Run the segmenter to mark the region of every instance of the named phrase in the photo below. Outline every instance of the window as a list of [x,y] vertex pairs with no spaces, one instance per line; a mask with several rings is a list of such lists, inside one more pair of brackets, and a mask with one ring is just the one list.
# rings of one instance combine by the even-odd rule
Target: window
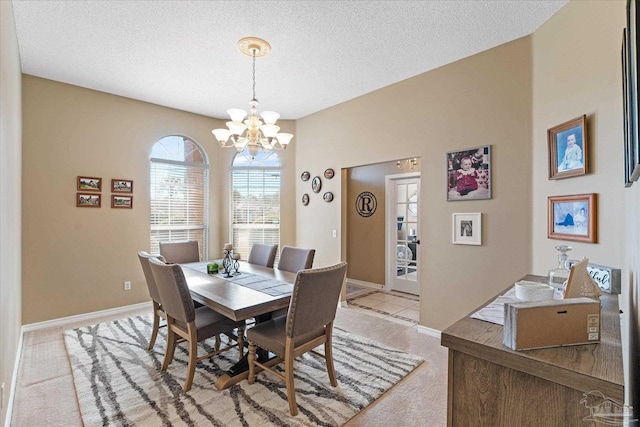
[[204,151],[193,141],[183,136],[168,136],[154,143],[150,159],[150,254],[159,254],[159,241],[198,240],[201,259],[207,259],[208,243],[208,204],[209,168]]
[[242,259],[247,259],[253,243],[279,244],[280,230],[280,162],[276,152],[266,154],[261,151],[253,158],[244,152],[236,154],[232,163],[231,182],[231,200],[232,218],[231,237],[235,252],[240,253]]

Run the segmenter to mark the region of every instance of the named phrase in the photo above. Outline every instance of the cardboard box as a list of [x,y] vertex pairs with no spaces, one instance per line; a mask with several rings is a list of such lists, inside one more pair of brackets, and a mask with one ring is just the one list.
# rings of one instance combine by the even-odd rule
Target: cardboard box
[[506,347],[518,350],[598,343],[600,338],[600,301],[582,297],[569,299],[513,303],[506,303],[504,309],[505,321],[503,342]]

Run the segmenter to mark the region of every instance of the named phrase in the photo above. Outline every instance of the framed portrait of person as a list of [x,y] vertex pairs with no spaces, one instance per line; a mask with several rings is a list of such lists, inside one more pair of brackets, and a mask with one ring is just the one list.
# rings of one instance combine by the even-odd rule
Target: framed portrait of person
[[454,213],[452,216],[452,244],[475,245],[482,245],[482,234],[481,213]]
[[583,115],[549,129],[548,130],[549,172],[549,179],[559,179],[582,175],[588,173],[588,151],[587,126],[586,115]]
[[597,193],[584,194],[548,197],[548,238],[589,243],[597,243]]
[[458,201],[491,199],[492,195],[491,190],[491,184],[492,180],[491,171],[491,145],[482,146],[447,152],[447,201]]

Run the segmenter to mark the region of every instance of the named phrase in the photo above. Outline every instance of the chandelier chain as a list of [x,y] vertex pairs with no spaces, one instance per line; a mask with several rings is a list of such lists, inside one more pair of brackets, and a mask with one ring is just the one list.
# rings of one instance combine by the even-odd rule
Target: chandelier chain
[[253,65],[252,71],[253,87],[253,100],[257,100],[256,97],[256,90],[255,92],[256,84],[255,70],[256,68],[256,53],[255,48],[253,51],[252,49]]

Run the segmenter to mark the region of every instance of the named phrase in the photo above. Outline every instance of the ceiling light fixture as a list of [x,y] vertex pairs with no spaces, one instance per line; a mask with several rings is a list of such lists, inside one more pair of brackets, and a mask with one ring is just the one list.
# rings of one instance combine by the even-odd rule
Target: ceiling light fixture
[[399,169],[402,169],[408,166],[412,170],[414,170],[417,166],[418,162],[417,158],[410,158],[412,159],[399,160],[395,163]]
[[212,132],[222,148],[236,148],[239,153],[246,149],[253,159],[260,150],[270,153],[274,150],[285,150],[293,137],[291,133],[279,133],[280,127],[275,124],[280,115],[273,111],[265,111],[261,113],[262,121],[256,116],[258,103],[255,92],[255,68],[256,58],[268,55],[272,48],[267,41],[258,38],[248,37],[241,39],[238,43],[239,50],[246,55],[251,56],[253,60],[253,98],[249,101],[250,109],[250,116],[245,119],[247,112],[241,109],[232,109],[226,110],[232,120],[225,123],[228,129],[214,129]]

